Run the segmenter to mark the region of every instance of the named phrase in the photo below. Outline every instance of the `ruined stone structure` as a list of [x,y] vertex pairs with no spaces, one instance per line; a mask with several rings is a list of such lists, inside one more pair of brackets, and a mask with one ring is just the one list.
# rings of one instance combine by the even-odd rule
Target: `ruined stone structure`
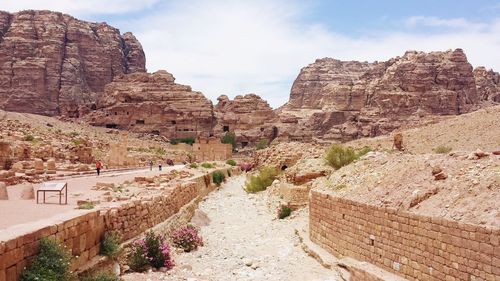
[[30,10],[12,14],[0,11],[0,108],[10,111],[26,112],[47,115],[63,115],[71,117],[77,117],[87,112],[95,106],[95,102],[103,92],[104,86],[119,74],[145,71],[145,56],[139,41],[130,33],[120,34],[119,30],[104,23],[91,23],[78,20],[68,15],[49,11],[34,11]]
[[192,149],[193,161],[199,162],[210,161],[224,161],[232,158],[232,144],[224,144],[220,142],[220,139],[216,138],[206,138],[200,137],[193,145]]
[[235,132],[237,142],[240,147],[245,147],[248,145],[253,145],[261,139],[265,139],[270,142],[278,136],[278,130],[275,124],[278,121],[275,113],[268,103],[256,94],[248,94],[243,96],[239,95],[234,98],[234,100],[230,100],[227,96],[223,95],[218,98],[218,103],[214,108],[215,115],[217,122],[213,132],[217,136],[222,136],[227,132]]
[[13,152],[9,143],[5,142],[1,141],[3,142],[0,142],[0,170],[5,169],[5,170],[9,170],[10,169],[12,164],[13,164]]
[[138,165],[140,161],[134,157],[129,155],[127,150],[128,144],[128,134],[122,134],[119,141],[110,144],[109,153],[103,164],[109,167],[115,167],[134,166]]
[[106,86],[104,94],[98,103],[97,110],[86,117],[92,125],[129,130],[134,132],[155,134],[173,138],[178,138],[204,136],[208,137],[211,133],[214,121],[212,103],[201,92],[192,92],[191,87],[174,83],[175,79],[170,73],[164,71],[158,71],[152,74],[144,73],[136,73],[119,76],[111,83]]

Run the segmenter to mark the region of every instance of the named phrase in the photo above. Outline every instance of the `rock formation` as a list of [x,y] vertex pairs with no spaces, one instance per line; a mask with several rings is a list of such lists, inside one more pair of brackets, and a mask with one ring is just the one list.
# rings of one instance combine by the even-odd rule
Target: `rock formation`
[[[397,57],[385,62],[369,63],[365,62],[343,61],[327,58],[319,60],[302,69],[292,87],[289,102],[279,109],[282,131],[286,132],[295,139],[307,139],[312,135],[321,138],[340,140],[344,141],[361,137],[369,137],[385,134],[403,125],[416,124],[426,115],[457,115],[476,109],[484,99],[495,101],[498,95],[498,73],[488,72],[481,68],[473,70],[462,50],[457,49],[453,51],[424,53],[425,52],[408,51],[401,57]],[[286,129],[286,123],[292,124],[291,131]]]
[[114,81],[105,87],[105,92],[97,104],[97,110],[85,117],[93,125],[129,130],[134,132],[155,134],[175,138],[206,136],[210,135],[214,124],[213,105],[201,92],[192,91],[191,87],[174,83],[175,79],[170,73],[164,71],[158,71],[152,74],[144,73],[136,73],[117,76]]
[[225,94],[218,98],[218,103],[214,108],[215,115],[217,123],[214,129],[214,133],[219,136],[223,135],[226,132],[230,131],[235,133],[237,137],[237,142],[243,147],[254,144],[261,139],[273,140],[279,133],[275,124],[278,121],[277,116],[267,102],[255,94],[248,94],[243,96],[239,95],[234,98],[234,100],[230,100]]
[[475,79],[477,92],[480,99],[486,101],[490,101],[500,103],[500,74],[491,70],[487,70],[483,67],[477,67],[473,72]]
[[112,81],[115,76],[125,73],[145,71],[145,56],[139,41],[130,33],[120,34],[119,30],[104,23],[91,23],[78,20],[68,15],[49,11],[34,11],[30,10],[12,14],[0,11],[0,108],[11,111],[26,112],[47,115],[63,115],[71,117],[77,117],[89,111],[103,91],[106,84]]

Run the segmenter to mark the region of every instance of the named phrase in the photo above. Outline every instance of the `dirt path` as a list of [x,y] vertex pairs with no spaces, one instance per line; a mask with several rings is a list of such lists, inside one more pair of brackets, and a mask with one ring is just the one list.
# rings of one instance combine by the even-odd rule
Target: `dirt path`
[[128,281],[145,280],[151,281],[160,280],[295,280],[341,280],[335,271],[323,268],[319,263],[304,253],[295,234],[296,219],[292,220],[277,220],[275,210],[269,210],[262,194],[248,195],[242,188],[244,181],[244,175],[230,179],[220,190],[211,193],[204,201],[200,203],[199,210],[207,215],[209,219],[208,225],[202,227],[201,231],[205,245],[193,253],[180,253],[175,255],[176,267],[167,273],[153,272],[140,274],[136,273],[125,275],[123,279]]

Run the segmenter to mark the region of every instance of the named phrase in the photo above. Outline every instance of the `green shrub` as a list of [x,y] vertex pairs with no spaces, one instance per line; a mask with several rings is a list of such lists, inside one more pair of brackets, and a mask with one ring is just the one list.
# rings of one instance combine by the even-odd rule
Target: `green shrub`
[[205,162],[200,165],[204,168],[207,168],[208,169],[216,167],[214,165],[214,164],[206,162]]
[[171,144],[175,145],[179,143],[187,143],[185,144],[193,145],[195,142],[195,138],[193,137],[188,137],[184,138],[172,139],[170,141]]
[[222,137],[221,142],[222,143],[224,143],[231,144],[233,148],[233,151],[236,150],[237,146],[236,140],[236,136],[234,132],[226,132],[226,134]]
[[347,188],[347,185],[345,184],[338,184],[332,188],[335,190],[341,190]]
[[24,140],[25,141],[29,141],[31,142],[35,140],[34,136],[32,135],[25,135]]
[[353,148],[347,147],[342,146],[344,145],[337,144],[333,144],[328,150],[325,158],[329,165],[330,165],[336,169],[340,169],[340,168],[349,164],[355,160],[356,160],[358,156],[357,155]]
[[80,204],[78,208],[81,209],[92,209],[96,206],[91,202],[85,202],[81,204],[81,206]]
[[267,187],[271,185],[274,180],[276,179],[279,174],[279,172],[276,168],[270,167],[263,167],[259,169],[259,173],[258,175],[250,176],[249,180],[246,185],[246,191],[250,193],[255,193],[261,191],[266,190]]
[[226,161],[226,164],[233,166],[235,166],[237,164],[235,160],[231,159],[230,159]]
[[278,217],[279,219],[283,219],[289,216],[290,216],[291,212],[292,212],[291,208],[286,205],[281,205],[278,210]]
[[70,266],[71,256],[69,252],[55,240],[44,237],[40,239],[39,248],[39,253],[31,265],[23,271],[20,280],[23,281],[33,281],[37,280],[52,281],[70,281],[73,277],[70,271]]
[[256,149],[258,150],[267,148],[269,144],[269,140],[265,139],[262,139],[258,141],[256,145]]
[[452,149],[452,148],[447,146],[441,145],[433,149],[434,152],[440,154],[445,154],[449,153]]
[[70,134],[70,136],[74,138],[75,137],[79,135],[79,133],[75,131],[72,131]]
[[111,258],[115,258],[118,254],[120,250],[120,238],[117,232],[106,232],[104,236],[104,238],[101,244],[100,253],[101,255],[110,257]]
[[120,281],[121,279],[112,273],[108,271],[101,271],[81,278],[82,281]]
[[218,186],[224,181],[225,177],[224,173],[220,171],[215,171],[212,175],[213,182]]
[[72,139],[71,141],[75,146],[79,146],[82,142],[81,139]]
[[198,168],[198,164],[196,163],[191,163],[190,166],[190,168]]

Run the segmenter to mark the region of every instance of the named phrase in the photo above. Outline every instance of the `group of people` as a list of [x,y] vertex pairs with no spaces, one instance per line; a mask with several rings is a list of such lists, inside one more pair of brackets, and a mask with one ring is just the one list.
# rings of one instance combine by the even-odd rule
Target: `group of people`
[[[100,160],[97,160],[95,164],[96,171],[98,177],[100,174],[101,170],[103,167],[102,162],[101,164]],[[149,168],[150,166],[150,171],[154,170],[153,169],[153,164],[154,164],[152,160],[148,160]],[[159,171],[162,171],[162,161],[160,160],[159,159],[158,164]],[[172,160],[168,159],[167,161],[166,159],[166,164],[168,165],[172,165],[174,164]]]

